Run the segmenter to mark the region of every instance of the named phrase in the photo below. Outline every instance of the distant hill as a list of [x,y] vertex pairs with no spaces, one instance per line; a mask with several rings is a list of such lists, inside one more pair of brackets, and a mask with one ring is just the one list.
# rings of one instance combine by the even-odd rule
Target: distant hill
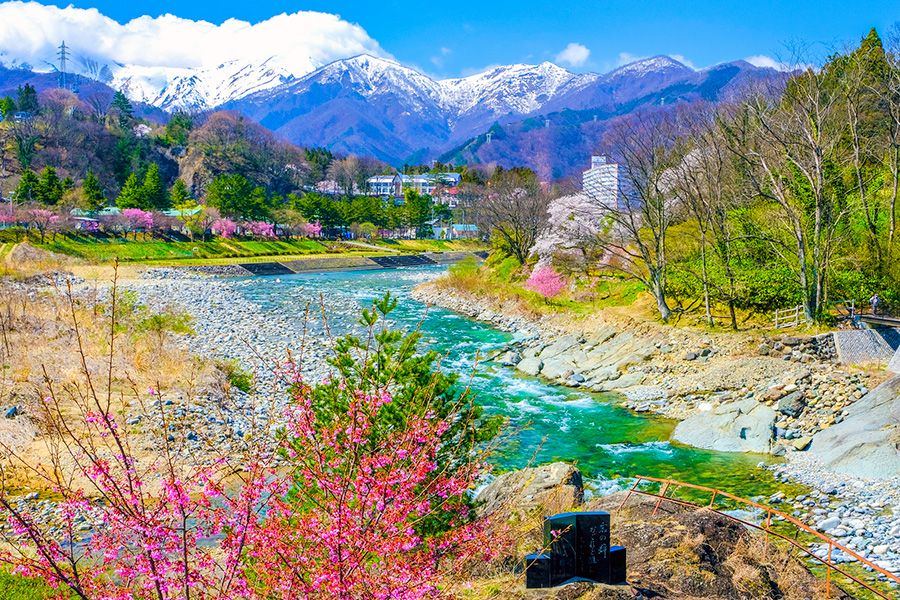
[[[436,80],[389,59],[363,55],[337,61],[299,76],[277,59],[258,65],[227,62],[212,70],[173,73],[162,81],[141,79],[128,66],[93,68],[90,73],[110,84],[82,75],[70,76],[71,86],[85,102],[108,99],[116,88],[131,96],[140,115],[159,122],[174,110],[201,112],[225,109],[240,112],[301,147],[322,146],[336,152],[372,156],[394,165],[440,159],[446,162],[495,162],[504,166],[523,165],[535,168],[544,179],[562,177],[580,169],[598,144],[608,120],[647,105],[670,105],[702,99],[715,102],[726,99],[753,82],[784,81],[785,73],[739,61],[697,71],[665,55],[643,59],[604,74],[576,74],[551,63],[499,66],[465,78]],[[57,74],[0,67],[0,93],[10,93],[26,82],[41,90],[57,86]]]

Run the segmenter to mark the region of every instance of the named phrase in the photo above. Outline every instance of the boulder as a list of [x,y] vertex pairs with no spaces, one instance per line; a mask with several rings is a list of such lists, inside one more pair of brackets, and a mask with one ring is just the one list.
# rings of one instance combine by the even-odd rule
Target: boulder
[[554,358],[546,359],[541,370],[541,375],[551,380],[564,379],[573,374],[576,368],[575,364],[567,358],[559,356]]
[[510,350],[501,355],[498,360],[499,363],[504,366],[514,366],[518,364],[522,359],[522,355],[518,351]]
[[529,357],[524,359],[515,366],[520,371],[528,375],[537,376],[540,372],[543,366],[543,362],[537,357]]
[[672,435],[673,439],[696,447],[720,451],[767,453],[771,451],[775,428],[776,415],[775,411],[752,398],[722,404],[710,411],[700,412],[689,417],[677,425]]
[[584,499],[583,477],[580,471],[572,465],[560,462],[505,473],[497,477],[476,496],[479,515],[493,514],[499,511],[520,512],[536,508],[559,512],[567,511],[583,503]]
[[578,344],[578,339],[575,335],[569,334],[561,337],[551,344],[546,347],[540,352],[539,357],[543,360],[550,359],[570,350]]
[[[800,391],[793,391],[780,398],[777,408],[778,412],[793,417],[798,417],[802,412],[805,407],[806,403],[803,393]],[[796,385],[792,387],[796,389]]]
[[900,476],[900,375],[883,383],[846,409],[846,415],[843,421],[814,435],[809,451],[819,459],[827,469],[837,472],[867,478],[888,478]]

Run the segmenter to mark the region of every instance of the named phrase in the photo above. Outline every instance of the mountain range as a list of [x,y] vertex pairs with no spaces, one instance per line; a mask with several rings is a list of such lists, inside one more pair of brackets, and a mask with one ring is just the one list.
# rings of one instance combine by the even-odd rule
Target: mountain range
[[[501,65],[468,77],[437,80],[392,60],[366,54],[330,63],[298,77],[275,57],[256,65],[233,60],[205,70],[172,69],[159,76],[160,70],[118,65],[113,68],[83,62],[84,79],[91,90],[105,83],[146,107],[143,112],[237,110],[291,141],[304,146],[324,146],[336,152],[370,155],[397,166],[431,160],[499,163],[505,166],[528,165],[546,178],[559,178],[578,170],[600,143],[605,126],[611,119],[647,105],[669,105],[701,99],[714,102],[726,99],[757,81],[783,81],[785,73],[739,61],[697,70],[665,55],[636,61],[604,74],[576,74],[552,63]],[[0,69],[0,91],[10,88],[11,79],[24,80],[22,69]],[[52,84],[55,74],[33,74],[44,87]]]

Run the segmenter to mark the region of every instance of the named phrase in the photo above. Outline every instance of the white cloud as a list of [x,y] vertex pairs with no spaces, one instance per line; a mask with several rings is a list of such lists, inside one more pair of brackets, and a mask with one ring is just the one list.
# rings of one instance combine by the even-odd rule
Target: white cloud
[[777,60],[765,55],[756,55],[747,57],[743,60],[757,67],[770,68],[782,71],[790,71],[791,67]]
[[587,61],[591,53],[590,49],[579,43],[572,42],[568,44],[564,50],[557,54],[555,58],[556,62],[564,64],[573,67],[583,66]]
[[232,59],[258,63],[277,56],[277,64],[298,77],[329,62],[361,53],[389,56],[363,28],[332,14],[308,11],[281,14],[255,24],[231,18],[220,24],[185,19],[169,14],[156,17],[143,16],[122,24],[93,9],[47,6],[34,2],[13,1],[0,3],[0,47],[5,61],[28,62],[38,69],[54,61],[58,45],[64,40],[76,58],[89,58],[112,65],[116,63],[154,70],[210,68]]
[[441,47],[436,55],[432,56],[430,60],[435,66],[439,68],[443,68],[445,62],[445,58],[452,54],[452,49],[445,47]]
[[667,56],[669,56],[673,59],[691,68],[691,69],[698,70],[698,68],[691,60],[680,54],[671,54]]

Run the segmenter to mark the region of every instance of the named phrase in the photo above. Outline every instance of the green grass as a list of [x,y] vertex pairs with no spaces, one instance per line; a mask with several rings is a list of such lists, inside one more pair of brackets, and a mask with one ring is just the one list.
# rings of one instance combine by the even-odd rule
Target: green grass
[[369,242],[375,245],[382,246],[386,248],[408,252],[438,252],[461,251],[475,251],[488,249],[485,244],[477,240],[429,240],[425,239],[421,240],[395,240],[379,239]]
[[44,244],[35,244],[39,247],[54,252],[77,257],[93,262],[110,262],[117,259],[123,262],[176,261],[196,259],[224,259],[260,256],[299,256],[328,253],[328,248],[323,244],[314,240],[292,240],[262,241],[222,240],[186,242],[174,242],[155,240],[141,240],[101,239],[84,236],[58,236],[54,239],[47,238]]
[[0,597],[4,600],[42,600],[53,597],[57,591],[40,581],[35,579],[31,579],[11,574],[4,570],[0,569]]

